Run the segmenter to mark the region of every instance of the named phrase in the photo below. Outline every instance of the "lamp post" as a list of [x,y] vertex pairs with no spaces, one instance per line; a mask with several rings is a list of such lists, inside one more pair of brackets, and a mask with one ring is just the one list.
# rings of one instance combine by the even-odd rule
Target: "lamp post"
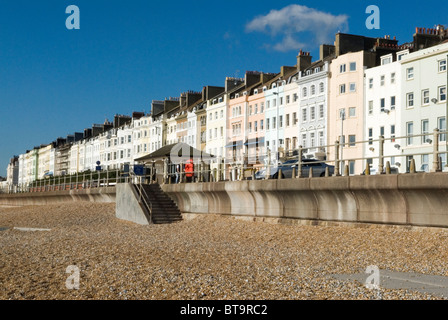
[[341,171],[339,172],[343,172],[345,163],[343,156],[343,150],[345,145],[344,128],[344,122],[346,118],[346,115],[345,108],[340,110],[341,126],[341,145],[340,143],[341,149],[340,157],[341,161]]

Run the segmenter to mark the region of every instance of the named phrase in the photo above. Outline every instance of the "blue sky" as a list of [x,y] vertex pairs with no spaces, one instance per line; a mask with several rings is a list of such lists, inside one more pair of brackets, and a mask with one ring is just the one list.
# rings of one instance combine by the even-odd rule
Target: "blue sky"
[[[408,6],[405,1],[260,1],[207,1],[203,0],[158,2],[139,0],[116,1],[94,0],[0,0],[0,176],[6,176],[6,168],[10,158],[34,147],[83,130],[95,123],[103,123],[106,118],[112,120],[115,114],[130,114],[134,111],[150,111],[150,101],[178,95],[185,90],[200,91],[204,85],[222,86],[226,76],[242,77],[246,70],[269,72],[279,72],[281,65],[295,65],[297,52],[301,49],[308,51],[317,59],[319,42],[333,43],[335,32],[340,31],[374,37],[387,35],[396,36],[400,43],[411,41],[416,27],[432,27],[436,24],[448,24],[446,8],[439,9],[440,1],[429,0]],[[381,11],[381,30],[368,30],[365,25],[367,5],[378,5]],[[68,30],[64,24],[68,16],[65,11],[70,4],[80,8],[80,30]]]

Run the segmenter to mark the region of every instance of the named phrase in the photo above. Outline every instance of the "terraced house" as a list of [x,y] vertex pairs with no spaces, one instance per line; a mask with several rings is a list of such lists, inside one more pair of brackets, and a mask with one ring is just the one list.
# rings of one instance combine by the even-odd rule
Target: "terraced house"
[[247,125],[248,129],[246,133],[246,138],[244,143],[245,149],[245,153],[247,156],[247,162],[249,166],[259,167],[265,164],[266,151],[265,142],[265,103],[266,103],[264,91],[263,89],[268,82],[274,78],[277,75],[273,73],[262,73],[261,76],[260,82],[253,87],[250,91],[247,100],[248,107],[247,118]]
[[419,171],[443,170],[446,164],[446,154],[439,154],[441,164],[439,168],[438,159],[433,154],[434,143],[439,143],[442,151],[448,150],[446,134],[439,135],[438,141],[434,140],[433,133],[435,129],[446,130],[446,122],[448,109],[447,102],[447,67],[448,43],[439,45],[417,51],[406,55],[400,62],[400,71],[402,79],[401,101],[404,105],[401,116],[401,126],[406,135],[424,135],[420,137],[409,138],[400,143],[406,170],[409,171],[410,162],[413,158]]
[[[221,169],[220,179],[236,179],[234,166],[259,167],[287,160],[301,145],[304,157],[323,160],[333,164],[337,155],[345,160],[339,167],[341,174],[347,165],[350,175],[363,173],[367,165],[373,168],[381,166],[378,156],[380,148],[384,151],[383,163],[387,161],[400,172],[409,172],[411,160],[415,160],[418,169],[425,171],[448,170],[446,154],[448,140],[446,134],[440,134],[435,142],[434,129],[445,131],[448,111],[447,100],[447,79],[448,31],[440,25],[432,29],[417,28],[412,41],[398,46],[398,40],[389,36],[374,38],[340,33],[336,34],[334,44],[321,44],[318,61],[313,61],[310,52],[299,51],[296,66],[282,66],[279,73],[246,72],[244,78],[227,77],[223,86],[204,86],[201,91],[186,91],[178,97],[152,101],[150,114],[135,111],[131,116],[115,115],[113,123],[106,122],[43,145],[34,148],[17,157],[17,174],[14,184],[25,185],[52,172],[56,176],[96,169],[96,162],[101,161],[102,169],[116,170],[167,145],[182,142],[215,156],[209,169]],[[442,154],[434,155],[433,150],[437,143]],[[422,137],[399,138],[400,136],[417,134]],[[387,139],[380,145],[380,137]],[[341,146],[335,151],[337,142]]]
[[373,168],[378,168],[379,164],[379,160],[377,156],[380,146],[379,138],[381,136],[386,139],[383,144],[385,158],[384,161],[389,161],[390,165],[401,172],[405,172],[406,168],[402,158],[398,156],[401,154],[400,141],[393,138],[405,135],[400,120],[404,109],[400,92],[402,84],[401,67],[400,61],[409,53],[409,49],[402,46],[403,50],[385,55],[381,57],[381,65],[365,70],[365,91],[364,112],[365,116],[364,141],[370,141],[364,145],[364,155],[367,159],[367,163]]
[[[328,121],[329,125],[328,138],[329,145],[333,145],[338,140],[341,144],[340,155],[344,160],[340,169],[344,172],[345,164],[349,169],[349,174],[361,174],[366,167],[363,160],[364,148],[362,144],[357,142],[363,141],[364,133],[364,70],[379,65],[380,57],[391,52],[398,51],[397,40],[386,38],[373,38],[337,33],[335,43],[335,57],[330,66],[331,75],[328,110]],[[335,159],[335,148],[328,149],[329,159]]]
[[223,174],[222,179],[227,179],[228,177],[224,171],[224,166],[226,155],[227,136],[229,135],[228,130],[229,130],[227,122],[228,116],[229,118],[228,112],[229,96],[239,89],[244,82],[245,79],[228,77],[225,80],[224,92],[220,93],[215,96],[211,95],[211,98],[207,100],[206,111],[207,116],[206,121],[206,150],[208,153],[216,156],[216,160],[212,161],[211,166],[211,170],[220,169]]
[[327,143],[327,132],[328,128],[327,115],[329,86],[330,64],[333,57],[333,51],[329,50],[327,46],[321,46],[321,50],[320,59],[313,63],[309,53],[300,53],[298,59],[298,63],[300,70],[294,81],[297,87],[296,96],[293,96],[293,100],[298,100],[299,107],[295,110],[291,110],[294,125],[298,125],[295,127],[296,135],[292,141],[293,149],[296,149],[297,143],[303,148],[303,157],[325,160],[327,156],[325,147]]

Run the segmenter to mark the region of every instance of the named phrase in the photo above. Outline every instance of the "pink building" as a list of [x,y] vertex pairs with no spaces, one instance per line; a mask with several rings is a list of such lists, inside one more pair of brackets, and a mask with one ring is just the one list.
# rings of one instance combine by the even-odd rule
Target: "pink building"
[[247,121],[248,125],[247,137],[245,142],[246,152],[248,156],[248,163],[252,165],[261,164],[265,153],[265,145],[264,141],[265,135],[264,129],[265,123],[264,124],[265,118],[264,112],[265,104],[265,98],[262,87],[259,87],[253,90],[253,94],[248,97],[248,106]]
[[[365,51],[359,51],[341,55],[332,61],[330,68],[331,73],[328,112],[328,144],[333,145],[336,141],[340,141],[344,146],[340,148],[340,156],[347,160],[341,167],[341,174],[344,165],[349,165],[349,174],[361,174],[364,166],[361,160],[355,160],[363,157],[363,145],[355,142],[363,141],[364,127],[363,121],[364,117],[364,67],[375,66],[375,54]],[[335,148],[331,147],[329,150],[329,160],[335,160]]]

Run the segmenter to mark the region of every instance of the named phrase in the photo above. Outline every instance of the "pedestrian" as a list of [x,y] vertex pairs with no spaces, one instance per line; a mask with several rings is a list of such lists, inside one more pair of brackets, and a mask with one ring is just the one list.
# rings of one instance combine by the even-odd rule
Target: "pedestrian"
[[175,182],[177,185],[180,181],[179,182],[180,178],[180,164],[177,164],[176,167],[175,178],[176,178]]
[[193,181],[194,173],[194,166],[193,161],[191,158],[190,161],[189,159],[185,165],[185,171],[187,182],[189,182],[189,183]]

